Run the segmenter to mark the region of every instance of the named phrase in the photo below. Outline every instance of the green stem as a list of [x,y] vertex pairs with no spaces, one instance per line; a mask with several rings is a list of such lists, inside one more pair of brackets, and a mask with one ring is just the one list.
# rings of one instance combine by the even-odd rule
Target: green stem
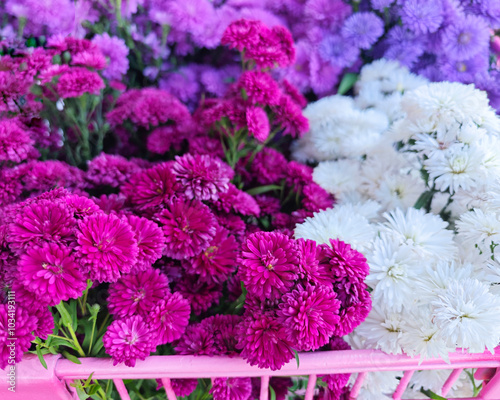
[[77,350],[80,356],[85,357],[85,353],[81,347],[81,346],[71,325],[69,325],[67,326],[73,339],[73,343],[74,343]]
[[64,337],[56,335],[51,334],[47,335],[49,336],[63,340],[70,342],[74,342],[71,339]]
[[100,327],[96,336],[99,337],[101,333],[105,328],[107,322],[110,316],[110,314],[108,313],[102,323]]
[[93,344],[95,330],[96,322],[96,315],[93,320],[93,324],[92,329],[90,341],[88,350],[88,354],[91,354],[91,352]]

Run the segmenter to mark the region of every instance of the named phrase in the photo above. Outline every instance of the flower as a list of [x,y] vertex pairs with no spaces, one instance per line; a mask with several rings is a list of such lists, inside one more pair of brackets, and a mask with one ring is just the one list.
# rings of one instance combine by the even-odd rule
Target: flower
[[54,243],[45,243],[40,247],[29,248],[20,258],[18,266],[18,275],[19,279],[27,289],[35,293],[38,298],[44,298],[51,305],[55,305],[59,304],[61,300],[75,299],[81,296],[86,287],[86,280],[79,270],[79,266],[75,261],[71,249]]
[[151,268],[132,274],[123,275],[117,282],[113,283],[109,286],[108,306],[109,312],[119,318],[123,318],[130,315],[140,315],[145,318],[148,316],[151,311],[159,301],[165,298],[170,291],[168,286],[169,282],[166,276],[156,269]]
[[420,1],[414,0],[405,1],[401,9],[401,18],[404,25],[415,33],[421,35],[436,32],[440,27],[443,21],[443,10],[442,3],[429,0]]
[[177,292],[173,293],[167,293],[165,297],[157,303],[155,304],[148,317],[147,320],[155,334],[155,338],[158,345],[172,342],[180,338],[183,334],[189,322],[190,310],[189,301],[183,298],[181,294]]
[[248,128],[249,133],[255,137],[258,142],[264,143],[269,135],[270,131],[270,125],[269,120],[266,113],[263,109],[259,107],[254,106],[246,108],[246,120]]
[[240,77],[238,81],[238,87],[240,90],[244,90],[245,95],[250,103],[254,105],[258,104],[262,106],[274,105],[278,105],[281,95],[281,91],[278,84],[269,73],[258,71],[245,71]]
[[61,75],[58,80],[56,90],[61,98],[68,98],[79,97],[86,93],[89,93],[95,95],[99,95],[101,90],[105,88],[105,85],[102,79],[97,72],[94,72],[82,67],[73,67]]
[[264,147],[261,151],[257,153],[251,165],[251,170],[258,183],[265,185],[278,183],[281,179],[285,177],[285,172],[284,168],[286,165],[286,159],[282,154],[272,148]]
[[242,215],[249,215],[258,216],[260,213],[260,208],[253,196],[239,189],[233,184],[229,183],[228,190],[225,192],[219,194],[218,201],[214,203],[215,207],[219,210],[229,213],[233,211]]
[[289,342],[294,344],[298,350],[302,351],[315,350],[325,345],[329,340],[335,329],[335,325],[339,322],[340,318],[337,313],[340,306],[340,301],[336,300],[336,294],[330,287],[324,286],[298,285],[294,290],[284,295],[280,304],[277,313],[278,320],[283,324],[287,333]]
[[230,167],[219,159],[206,155],[191,155],[189,153],[181,157],[177,156],[172,168],[177,180],[184,190],[184,194],[188,199],[207,200],[217,200],[219,193],[227,191],[229,182],[233,178],[234,172]]
[[85,197],[74,194],[69,194],[64,198],[64,202],[73,213],[74,217],[77,219],[82,219],[95,213],[99,211],[99,206],[92,200]]
[[293,240],[283,234],[275,232],[258,232],[250,235],[242,245],[241,260],[240,259],[241,266],[239,272],[247,290],[260,298],[278,299],[291,288],[298,276],[298,255]]
[[140,170],[139,166],[136,163],[129,161],[125,158],[119,155],[113,155],[103,153],[88,162],[88,169],[84,177],[95,186],[102,185],[107,185],[113,187],[118,187],[127,182],[134,173]]
[[345,21],[342,30],[342,35],[349,44],[364,49],[369,49],[378,39],[384,32],[384,21],[374,13],[370,12],[357,12],[348,17]]
[[210,390],[214,400],[224,400],[228,399],[235,400],[249,400],[252,390],[251,378],[247,377],[241,378],[214,378],[212,383],[212,387]]
[[477,15],[468,14],[463,17],[456,18],[444,31],[442,37],[442,47],[448,57],[455,60],[468,59],[481,53],[488,52],[489,40],[490,34],[486,23],[483,18]]
[[23,125],[14,119],[2,119],[0,122],[0,161],[11,161],[15,163],[19,163],[24,160],[37,153],[33,146],[34,142],[31,138],[26,128],[23,129]]
[[183,297],[189,301],[192,310],[195,315],[199,315],[203,312],[207,311],[212,305],[217,304],[222,296],[222,285],[211,282],[211,283],[202,282],[192,276],[183,276],[183,279],[176,284],[175,291],[179,292]]
[[214,344],[214,338],[212,332],[207,331],[199,322],[188,326],[185,332],[181,337],[175,348],[176,353],[182,355],[208,355],[212,356],[217,354]]
[[341,306],[339,312],[340,320],[333,334],[336,336],[344,336],[350,333],[364,320],[371,310],[372,304],[371,298],[365,283],[349,279],[351,278],[344,278],[333,283],[334,290],[337,294],[337,299],[341,301]]
[[217,231],[217,224],[214,216],[206,205],[196,200],[186,201],[180,198],[173,198],[157,216],[158,220],[162,225],[162,229],[165,236],[165,243],[164,254],[172,258],[181,260],[198,255],[208,248]]
[[131,271],[145,270],[151,266],[154,262],[162,257],[162,255],[165,243],[165,238],[161,229],[156,223],[146,218],[138,217],[134,215],[129,215],[127,220],[133,231],[135,239],[137,242],[139,252],[138,253],[137,262]]
[[90,216],[79,222],[78,226],[77,239],[78,245],[76,248],[83,271],[89,274],[91,279],[101,282],[116,282],[122,273],[128,273],[133,267],[137,260],[137,256],[139,251],[136,240],[129,224],[118,217],[112,214],[107,215],[103,213]]
[[337,279],[347,277],[353,280],[363,281],[369,273],[369,267],[364,256],[359,252],[354,249],[348,244],[340,240],[330,239],[330,246],[326,251],[326,257],[328,257],[332,275]]
[[106,353],[112,356],[114,366],[122,362],[127,366],[134,367],[137,359],[144,360],[152,352],[156,350],[156,344],[154,338],[154,333],[145,322],[141,316],[136,315],[123,319],[113,321],[109,326],[103,338],[103,342]]
[[171,382],[172,388],[176,395],[177,396],[183,397],[188,396],[195,390],[198,384],[198,380],[196,379],[172,379]]
[[244,19],[240,19],[231,23],[226,29],[221,40],[221,44],[227,45],[231,48],[235,48],[241,51],[245,48],[252,48],[257,45],[260,39],[259,34],[261,30],[266,29],[264,25],[259,21],[255,21]]
[[282,127],[284,133],[293,137],[293,138],[300,137],[306,133],[309,129],[309,124],[307,118],[302,113],[302,109],[293,100],[289,95],[282,95],[278,105],[271,107],[275,113],[275,122]]
[[107,67],[102,71],[102,75],[109,80],[121,80],[122,75],[126,74],[129,67],[128,57],[129,50],[124,40],[115,36],[110,36],[105,32],[102,34],[95,35],[92,39],[92,41],[100,50],[109,61]]

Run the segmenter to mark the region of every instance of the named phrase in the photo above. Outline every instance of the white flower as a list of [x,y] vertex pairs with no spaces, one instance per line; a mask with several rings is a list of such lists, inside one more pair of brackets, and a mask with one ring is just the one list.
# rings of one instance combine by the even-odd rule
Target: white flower
[[336,199],[341,198],[342,197],[342,193],[354,191],[360,186],[360,161],[345,159],[344,160],[320,162],[313,172],[313,181],[319,185],[328,192],[334,195]]
[[329,244],[331,239],[339,239],[351,245],[351,247],[361,252],[370,247],[376,232],[375,228],[369,222],[367,218],[359,214],[351,212],[353,207],[342,205],[327,209],[314,214],[313,217],[307,217],[302,224],[298,224],[295,229],[295,238],[301,238],[313,240],[320,244]]
[[[397,378],[403,375],[403,371],[376,371],[374,372],[370,372],[366,375],[357,399],[360,400],[388,400],[392,399],[392,394],[397,388],[399,381]],[[358,374],[352,374],[349,382],[353,384]]]
[[424,259],[431,259],[433,258],[446,259],[452,258],[456,251],[453,241],[453,232],[446,229],[448,223],[444,221],[438,216],[431,214],[427,214],[422,210],[418,210],[410,207],[404,214],[401,209],[397,209],[390,213],[385,213],[384,216],[388,221],[380,228],[389,234],[403,246],[409,246],[415,254]]
[[373,302],[377,304],[383,304],[390,309],[401,313],[404,304],[409,305],[414,301],[412,296],[416,295],[414,288],[414,280],[418,273],[420,262],[414,257],[410,248],[406,247],[400,247],[398,242],[384,234],[380,237],[375,239],[372,250],[366,254],[370,268],[370,272],[365,282],[374,289],[372,293]]
[[485,352],[485,347],[492,353],[500,340],[500,298],[490,293],[488,286],[475,279],[467,279],[459,281],[452,282],[445,291],[439,294],[437,299],[432,302],[434,321],[440,328],[442,337],[447,340],[451,345],[467,349],[471,352]]
[[[438,370],[425,370],[415,371],[410,381],[409,386],[413,386],[414,392],[420,392],[421,388],[432,391],[439,394],[442,388],[444,383],[447,379],[453,370],[451,369],[442,369]],[[461,382],[457,382],[453,386],[461,386]]]
[[476,245],[483,252],[490,253],[490,247],[495,244],[500,244],[500,223],[499,214],[494,212],[484,211],[480,209],[475,209],[461,215],[459,220],[456,223],[458,230],[457,238],[473,252]]

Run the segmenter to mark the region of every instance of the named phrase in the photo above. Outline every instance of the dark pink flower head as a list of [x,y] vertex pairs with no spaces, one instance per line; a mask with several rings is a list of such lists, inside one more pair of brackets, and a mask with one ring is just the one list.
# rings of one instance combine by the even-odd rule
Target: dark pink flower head
[[326,255],[329,250],[329,247],[325,245],[317,245],[315,241],[299,238],[296,242],[299,260],[299,275],[301,279],[312,284],[331,285],[334,279],[331,275],[330,270],[329,260]]
[[216,233],[208,248],[199,255],[183,261],[182,264],[188,274],[196,274],[203,281],[221,283],[225,281],[228,277],[236,268],[236,261],[238,246],[234,236],[228,235],[228,231],[221,227],[217,227]]
[[103,153],[88,162],[88,169],[84,177],[95,186],[104,185],[114,187],[118,187],[129,180],[132,175],[140,170],[136,163],[130,161],[119,155],[113,155]]
[[77,233],[77,251],[84,271],[90,274],[90,279],[102,282],[116,282],[121,275],[129,272],[137,261],[138,249],[137,242],[130,226],[127,222],[112,214],[108,215],[103,213],[90,216],[79,222],[79,229]]
[[257,182],[264,185],[273,184],[278,184],[281,179],[285,178],[285,169],[287,162],[283,154],[274,149],[266,147],[256,155],[251,167],[251,171]]
[[246,108],[246,120],[248,128],[248,132],[260,143],[264,143],[268,137],[270,132],[270,125],[269,120],[265,111],[259,107],[254,106]]
[[124,184],[121,189],[123,194],[128,197],[129,201],[135,206],[141,209],[157,206],[165,202],[172,197],[175,193],[177,185],[175,176],[169,163],[161,163],[147,170],[136,173],[131,177],[129,182]]
[[196,379],[172,379],[171,382],[172,388],[177,396],[181,397],[185,397],[190,395],[196,388],[198,384],[198,380]]
[[25,190],[41,193],[52,189],[55,187],[63,187],[73,189],[80,189],[84,187],[83,171],[75,167],[70,166],[62,161],[52,160],[34,161],[24,165],[22,179],[25,184]]
[[260,38],[259,34],[261,30],[268,29],[260,21],[256,21],[244,19],[240,19],[231,23],[226,29],[221,40],[221,44],[227,45],[231,48],[235,48],[241,51],[245,48],[254,48],[259,42]]
[[234,400],[249,400],[252,390],[251,378],[247,377],[241,378],[214,378],[212,381],[212,387],[210,390],[214,400],[225,400],[229,399]]
[[199,315],[203,312],[207,311],[212,305],[217,304],[222,296],[222,285],[214,283],[205,283],[186,274],[175,286],[175,291],[180,293],[184,299],[188,299],[192,310],[195,315]]
[[34,142],[31,138],[26,128],[21,123],[16,120],[10,119],[2,119],[0,122],[0,162],[9,161],[16,163],[20,163],[22,161],[27,159],[36,154],[36,151],[33,146]]
[[53,334],[54,327],[55,327],[53,316],[51,312],[49,307],[43,306],[39,307],[34,310],[29,310],[36,316],[37,320],[37,326],[33,333],[37,337],[39,337],[44,340],[47,340],[48,336]]
[[280,83],[282,84],[282,88],[285,94],[292,98],[293,100],[299,107],[304,108],[307,106],[307,100],[300,92],[297,88],[285,79]]
[[189,153],[196,155],[210,155],[213,157],[224,158],[224,151],[222,147],[220,139],[216,138],[212,138],[207,136],[198,136],[189,138]]
[[206,205],[196,200],[188,202],[180,198],[172,198],[158,216],[158,220],[162,225],[166,245],[164,249],[164,255],[178,260],[189,258],[198,255],[209,247],[211,241],[216,233],[217,223],[214,216]]
[[339,323],[336,327],[334,334],[336,336],[344,336],[350,333],[359,325],[364,321],[372,308],[371,297],[367,289],[367,285],[363,282],[359,282],[357,279],[345,278],[333,283],[334,290],[337,294],[337,299],[341,301],[341,305],[339,313],[340,319]]
[[238,342],[237,346],[241,351],[241,356],[251,365],[258,365],[259,368],[269,368],[272,370],[278,370],[286,363],[295,357],[292,348],[292,344],[288,340],[283,326],[273,316],[266,314],[255,315],[255,318],[247,318],[238,325]]
[[217,354],[214,344],[214,338],[212,332],[207,331],[199,322],[198,324],[189,325],[180,339],[175,348],[176,353],[182,355],[207,355],[212,356]]
[[0,206],[4,206],[12,203],[16,201],[22,193],[23,187],[22,183],[19,180],[18,174],[14,170],[10,169],[4,169],[0,171]]
[[56,88],[57,92],[61,98],[68,98],[79,97],[86,93],[97,95],[99,95],[101,90],[105,88],[105,85],[102,79],[97,72],[91,71],[85,68],[77,67],[73,67],[69,71],[65,72],[59,77]]
[[79,266],[73,258],[71,249],[54,243],[45,243],[40,247],[36,246],[27,250],[20,258],[18,265],[18,273],[19,279],[25,286],[29,290],[36,294],[37,297],[45,299],[51,305],[56,305],[62,300],[76,299],[81,296],[86,287],[86,280],[79,270]]
[[260,216],[269,215],[275,214],[279,212],[281,208],[279,199],[271,196],[265,195],[256,195],[255,199],[257,203],[260,208],[261,212]]
[[94,69],[99,70],[106,68],[108,62],[105,57],[99,49],[93,48],[92,50],[88,50],[80,52],[76,54],[72,57],[71,64],[79,66],[86,67]]
[[69,209],[69,210],[73,212],[73,216],[78,219],[82,219],[95,213],[99,212],[99,206],[95,202],[90,199],[86,197],[74,194],[70,194],[65,197],[63,201],[65,202]]
[[143,360],[156,350],[156,342],[154,339],[154,333],[141,316],[136,315],[122,319],[113,321],[107,329],[107,331],[103,338],[104,347],[107,354],[113,358],[113,364],[116,365],[121,362],[130,367],[134,367],[137,359]]
[[151,266],[154,262],[162,257],[163,251],[165,244],[165,238],[161,229],[156,223],[150,220],[133,215],[129,215],[127,218],[128,222],[132,228],[139,250],[137,261],[131,272],[145,270]]
[[247,215],[258,216],[260,213],[260,209],[255,199],[247,193],[238,189],[235,185],[229,183],[227,191],[220,193],[218,201],[213,204],[217,209],[226,213],[229,213],[233,211],[239,214],[247,216]]
[[324,188],[313,182],[311,182],[302,187],[302,192],[303,196],[302,203],[305,208],[309,211],[316,212],[329,208],[330,208],[334,205],[335,201],[334,197],[323,189]]
[[249,236],[245,243],[243,243],[240,263],[241,267],[239,272],[247,290],[252,293],[261,298],[278,299],[291,288],[298,277],[298,257],[294,242],[287,236],[280,233],[270,232],[258,232]]
[[151,327],[156,333],[157,344],[159,345],[173,342],[181,337],[184,333],[189,322],[190,312],[190,308],[189,301],[183,298],[181,294],[177,292],[173,293],[169,293],[153,307],[147,319],[147,320]]
[[268,68],[272,68],[277,66],[284,67],[291,65],[295,60],[295,49],[291,33],[284,26],[274,26],[271,30],[267,28],[265,29],[261,29],[259,33],[259,41],[256,45],[249,48],[244,57],[248,59],[253,59],[258,67],[263,69]]
[[151,152],[157,154],[165,154],[172,148],[178,151],[181,149],[181,144],[185,136],[184,133],[179,131],[176,126],[172,125],[167,126],[162,126],[157,128],[148,136],[147,141],[147,149]]
[[115,214],[120,215],[126,213],[125,207],[126,197],[121,194],[114,194],[106,195],[102,194],[99,198],[93,198],[93,200],[102,212],[109,214]]
[[237,326],[241,321],[241,317],[237,315],[223,315],[217,314],[217,315],[206,318],[201,322],[201,326],[208,332],[212,333],[214,340],[214,346],[216,353],[213,355],[226,355],[233,356],[238,354],[240,352],[236,349],[237,339],[236,335],[237,331]]
[[226,164],[219,159],[206,155],[191,155],[189,153],[181,157],[177,156],[172,168],[177,180],[184,190],[184,194],[188,199],[207,200],[217,200],[219,193],[227,191],[229,182],[234,177],[234,171]]
[[287,166],[286,171],[286,180],[288,185],[297,189],[300,189],[304,186],[312,182],[312,175],[313,169],[307,165],[301,164],[295,161],[290,161]]
[[20,209],[16,222],[11,223],[9,228],[10,232],[8,239],[11,244],[16,248],[30,246],[34,244],[40,244],[44,242],[64,243],[72,240],[73,235],[75,228],[76,220],[72,217],[70,212],[66,206],[60,203],[49,200],[38,200]]
[[140,315],[146,318],[155,305],[171,291],[168,286],[169,282],[166,276],[156,269],[150,268],[145,271],[142,271],[135,274],[127,274],[122,276],[116,283],[112,283],[109,287],[108,307],[111,314],[119,318],[122,318],[128,315]]
[[287,95],[283,95],[280,100],[278,106],[273,106],[273,110],[275,114],[275,122],[282,127],[284,133],[295,138],[300,137],[304,134],[309,131],[309,121],[303,116],[301,108],[295,103],[291,97]]
[[315,350],[327,344],[334,331],[340,319],[338,313],[340,305],[340,301],[336,300],[336,295],[330,287],[324,286],[298,285],[296,289],[284,295],[279,309],[277,313],[278,319],[284,326],[288,336],[288,340],[293,343],[297,350],[304,351]]
[[276,105],[279,103],[281,95],[281,91],[278,84],[269,73],[258,71],[247,71],[242,74],[237,84],[239,89],[243,90],[250,103],[254,105],[258,104],[262,106],[272,105]]
[[348,244],[338,239],[330,239],[330,247],[326,256],[330,259],[331,270],[333,278],[340,279],[347,277],[353,280],[353,279],[363,281],[369,273],[369,267],[364,256]]

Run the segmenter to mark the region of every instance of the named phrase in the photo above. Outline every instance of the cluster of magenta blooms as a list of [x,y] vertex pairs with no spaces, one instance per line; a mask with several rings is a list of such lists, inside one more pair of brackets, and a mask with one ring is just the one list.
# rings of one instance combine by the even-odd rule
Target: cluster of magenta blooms
[[[4,101],[0,103],[0,277],[4,290],[16,293],[16,357],[19,362],[35,337],[45,340],[56,331],[52,312],[60,302],[80,298],[86,290],[102,293],[103,303],[112,317],[103,339],[104,350],[114,361],[131,367],[168,343],[176,354],[241,356],[252,365],[276,370],[295,358],[295,352],[323,349],[344,349],[350,347],[341,339],[363,321],[372,306],[364,279],[369,272],[365,257],[342,241],[332,240],[329,245],[318,245],[313,241],[293,238],[293,227],[315,212],[333,206],[335,200],[312,180],[312,168],[287,159],[284,147],[274,148],[306,133],[309,124],[301,112],[307,101],[288,80],[276,81],[271,73],[272,67],[292,65],[296,55],[291,33],[281,27],[269,28],[257,21],[239,20],[228,26],[221,43],[241,52],[243,72],[222,97],[206,98],[193,113],[165,89],[151,88],[125,90],[115,83],[114,91],[101,99],[112,137],[108,149],[87,162],[83,170],[69,164],[63,142],[81,134],[77,127],[62,137],[59,128],[39,117],[47,104],[63,104],[61,113],[74,113],[67,99],[95,99],[108,82],[101,74],[103,56],[98,47],[89,40],[57,37],[32,51],[19,51],[1,57],[0,90]],[[216,379],[211,390],[214,399],[247,399],[260,390],[260,381],[248,378]],[[339,398],[347,393],[348,375],[325,376],[321,395]],[[0,368],[7,366],[8,307],[0,303]],[[188,395],[196,386],[196,380],[173,380],[177,395]],[[292,380],[273,377],[272,385],[278,398],[283,399]],[[115,90],[121,90],[115,103],[110,99]],[[59,159],[47,159],[55,153]]]

